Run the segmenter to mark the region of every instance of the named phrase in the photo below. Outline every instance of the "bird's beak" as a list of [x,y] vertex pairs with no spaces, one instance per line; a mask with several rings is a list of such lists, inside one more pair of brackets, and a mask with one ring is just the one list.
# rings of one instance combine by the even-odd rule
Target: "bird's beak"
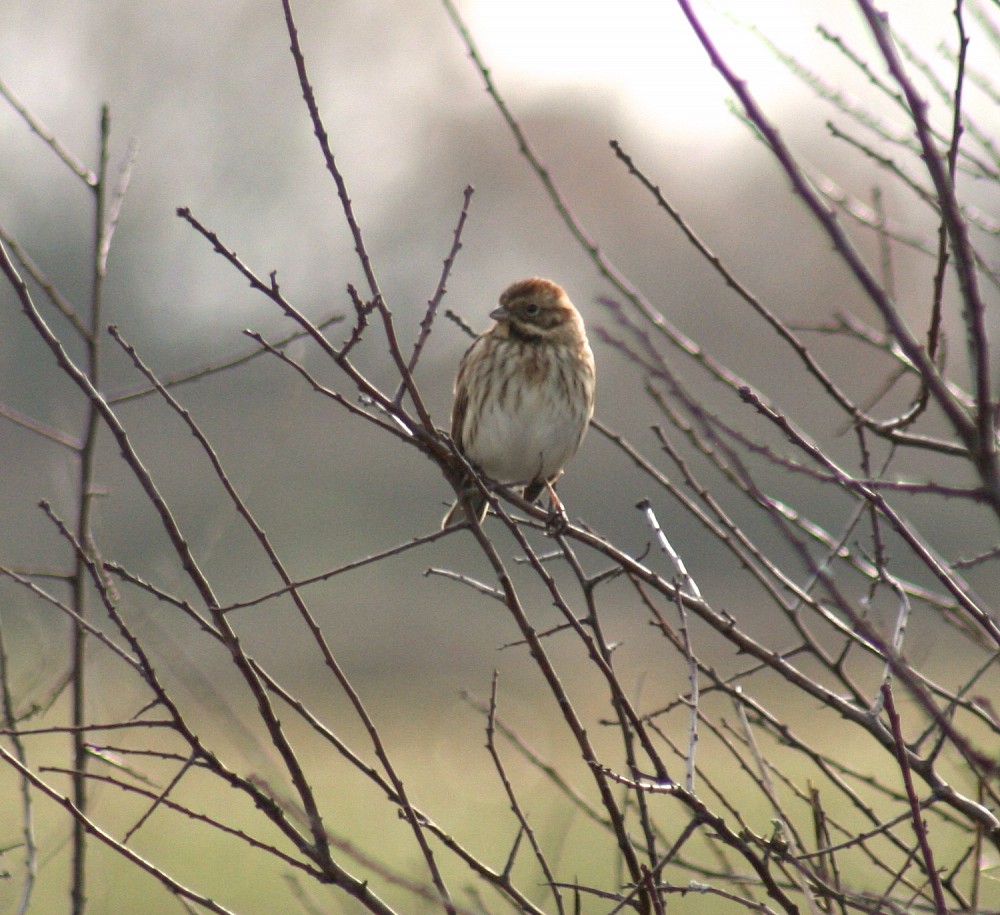
[[510,318],[510,314],[505,306],[501,305],[492,311],[489,316],[493,321],[502,321]]

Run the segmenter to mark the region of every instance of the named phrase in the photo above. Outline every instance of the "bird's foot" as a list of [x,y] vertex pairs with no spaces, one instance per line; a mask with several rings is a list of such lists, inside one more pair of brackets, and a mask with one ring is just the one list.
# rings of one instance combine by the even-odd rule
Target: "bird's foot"
[[546,521],[546,531],[553,536],[557,536],[564,533],[569,524],[569,519],[564,507],[555,490],[551,483],[546,482],[546,487],[550,498],[549,511]]

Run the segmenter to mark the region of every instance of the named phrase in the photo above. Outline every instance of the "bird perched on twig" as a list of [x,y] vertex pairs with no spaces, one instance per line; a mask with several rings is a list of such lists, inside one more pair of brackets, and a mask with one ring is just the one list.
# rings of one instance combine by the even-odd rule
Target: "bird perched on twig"
[[[547,488],[556,511],[562,508],[552,488],[581,443],[594,409],[595,367],[583,320],[563,289],[549,280],[533,277],[514,283],[501,294],[498,307],[489,315],[496,323],[472,343],[461,360],[455,382],[451,434],[456,447],[483,475],[503,485],[524,486],[524,497],[532,502]],[[474,517],[484,519],[488,503],[477,487],[466,488],[442,522],[443,529]]]

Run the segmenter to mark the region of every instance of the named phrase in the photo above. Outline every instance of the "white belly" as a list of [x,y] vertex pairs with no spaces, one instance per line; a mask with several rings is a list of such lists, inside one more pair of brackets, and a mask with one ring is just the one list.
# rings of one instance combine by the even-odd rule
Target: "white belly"
[[578,448],[589,417],[581,412],[567,409],[564,401],[557,403],[542,394],[542,388],[532,386],[527,388],[517,404],[508,401],[502,408],[495,398],[489,398],[474,440],[467,443],[467,455],[489,478],[507,485],[518,485],[551,478],[572,458]]

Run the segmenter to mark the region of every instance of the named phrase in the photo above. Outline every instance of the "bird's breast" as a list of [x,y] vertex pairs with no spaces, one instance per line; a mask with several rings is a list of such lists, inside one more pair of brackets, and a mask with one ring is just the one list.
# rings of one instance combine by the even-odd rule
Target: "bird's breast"
[[515,485],[554,477],[576,451],[590,416],[585,402],[576,403],[539,368],[527,362],[518,378],[510,378],[484,398],[474,425],[468,424],[464,435],[466,456],[489,477],[501,483]]

